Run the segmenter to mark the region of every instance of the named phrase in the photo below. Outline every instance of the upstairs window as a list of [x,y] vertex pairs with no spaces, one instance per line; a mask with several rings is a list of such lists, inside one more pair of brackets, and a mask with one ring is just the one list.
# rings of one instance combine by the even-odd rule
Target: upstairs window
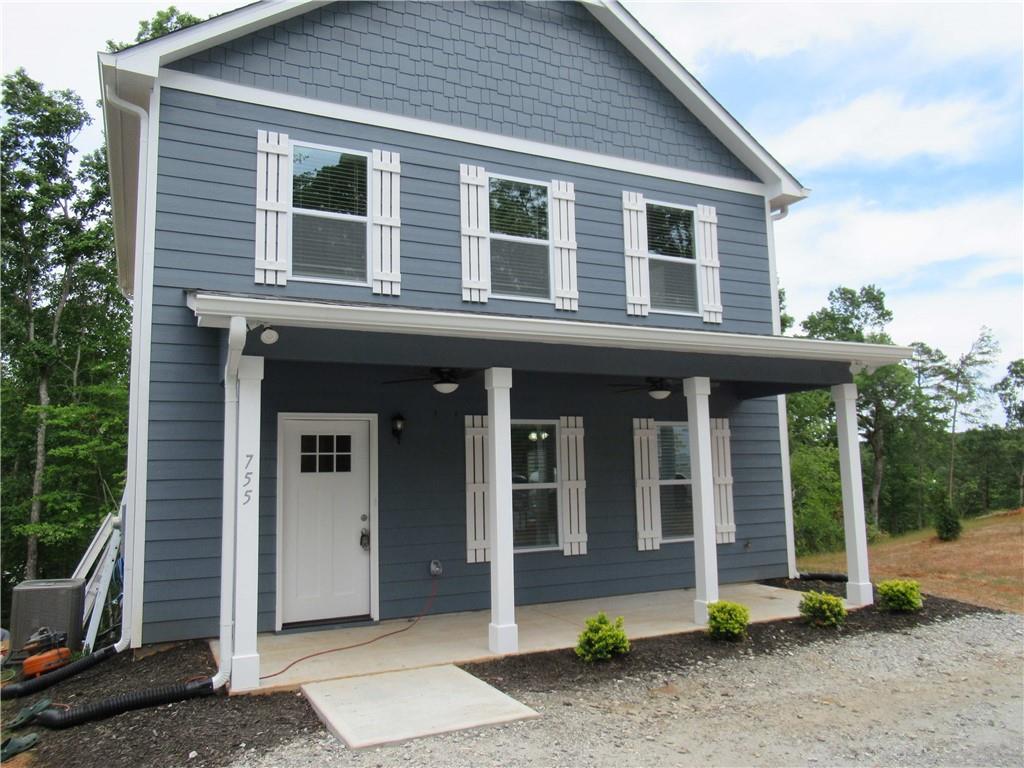
[[332,282],[368,284],[368,193],[367,154],[300,143],[294,143],[292,174],[292,274],[296,277]]
[[694,214],[692,209],[658,203],[646,203],[647,245],[650,274],[650,306],[653,311],[687,314],[697,314],[699,310]]
[[493,295],[508,298],[531,299],[546,301],[551,300],[551,282],[549,224],[549,186],[545,183],[537,183],[491,176],[489,181],[490,260],[491,288]]
[[687,424],[676,424],[658,423],[657,434],[662,540],[667,542],[693,538],[693,504],[688,429]]
[[558,453],[557,422],[538,422],[522,423],[514,422],[511,428],[514,548],[522,550],[559,547],[559,492],[557,459]]

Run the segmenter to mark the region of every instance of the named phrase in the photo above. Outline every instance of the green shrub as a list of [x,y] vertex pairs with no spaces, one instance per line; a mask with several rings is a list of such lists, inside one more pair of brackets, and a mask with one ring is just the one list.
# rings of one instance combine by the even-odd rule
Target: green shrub
[[935,517],[935,527],[938,538],[943,541],[954,541],[960,537],[962,530],[962,523],[957,513],[945,497],[939,504]]
[[575,649],[576,655],[586,662],[605,661],[616,655],[627,653],[631,647],[623,627],[624,622],[622,617],[617,617],[614,623],[610,621],[604,612],[600,612],[595,616],[587,619],[585,628],[578,638],[578,643]]
[[838,627],[844,623],[847,615],[847,611],[841,598],[825,593],[810,591],[804,595],[799,606],[800,614],[817,627]]
[[879,607],[884,611],[908,613],[921,610],[923,603],[919,582],[912,580],[903,580],[895,579],[880,582],[876,587],[879,598]]
[[741,604],[725,601],[718,601],[708,605],[708,632],[710,636],[716,639],[735,641],[741,640],[746,637],[750,616],[748,608]]

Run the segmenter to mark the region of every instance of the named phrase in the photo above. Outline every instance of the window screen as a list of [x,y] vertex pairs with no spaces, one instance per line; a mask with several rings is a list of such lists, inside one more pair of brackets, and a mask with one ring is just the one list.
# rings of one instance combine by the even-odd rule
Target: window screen
[[293,160],[292,271],[297,276],[364,282],[367,278],[367,157],[336,150],[293,145]]
[[648,204],[646,213],[650,272],[651,308],[678,312],[695,313],[699,310],[693,211],[669,206]]
[[552,423],[513,424],[511,429],[512,459],[514,547],[523,549],[559,546],[558,522],[557,445],[556,426]]
[[548,238],[548,188],[543,185],[497,178],[491,178],[489,184],[489,207],[491,242],[491,272],[492,290],[497,294],[545,299],[550,298],[550,250]]

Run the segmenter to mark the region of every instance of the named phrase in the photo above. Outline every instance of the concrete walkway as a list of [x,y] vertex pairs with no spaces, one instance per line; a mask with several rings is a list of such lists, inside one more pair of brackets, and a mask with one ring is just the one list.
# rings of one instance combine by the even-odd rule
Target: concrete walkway
[[[426,616],[411,630],[359,647],[327,654],[296,664],[285,673],[262,680],[259,692],[295,689],[305,683],[432,666],[476,661],[495,657],[487,647],[489,610]],[[526,653],[574,647],[586,618],[604,610],[610,617],[623,616],[627,633],[631,639],[700,630],[692,621],[692,604],[695,592],[691,589],[646,593],[555,603],[517,606],[516,615],[519,628],[519,653]],[[283,634],[266,633],[258,637],[262,676],[274,674],[298,658],[324,650],[361,643],[409,625],[408,619],[397,619],[369,626]],[[753,622],[798,617],[798,606],[803,593],[751,583],[721,585],[719,598],[747,605]],[[218,643],[210,641],[214,656],[218,657]]]

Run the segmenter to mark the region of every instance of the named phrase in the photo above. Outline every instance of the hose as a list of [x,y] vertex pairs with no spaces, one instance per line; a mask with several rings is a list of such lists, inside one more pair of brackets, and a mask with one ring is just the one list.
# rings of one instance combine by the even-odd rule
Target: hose
[[801,580],[813,580],[831,582],[840,582],[844,583],[848,581],[847,575],[842,573],[814,572],[800,572],[798,575]]
[[35,722],[51,729],[61,729],[117,715],[128,711],[177,702],[202,696],[211,695],[214,691],[212,679],[208,677],[200,680],[158,687],[116,695],[107,699],[66,710],[49,708],[37,715]]
[[18,698],[38,692],[90,668],[114,656],[117,652],[115,646],[108,646],[65,666],[35,678],[4,686],[0,690],[0,700],[5,700]]

